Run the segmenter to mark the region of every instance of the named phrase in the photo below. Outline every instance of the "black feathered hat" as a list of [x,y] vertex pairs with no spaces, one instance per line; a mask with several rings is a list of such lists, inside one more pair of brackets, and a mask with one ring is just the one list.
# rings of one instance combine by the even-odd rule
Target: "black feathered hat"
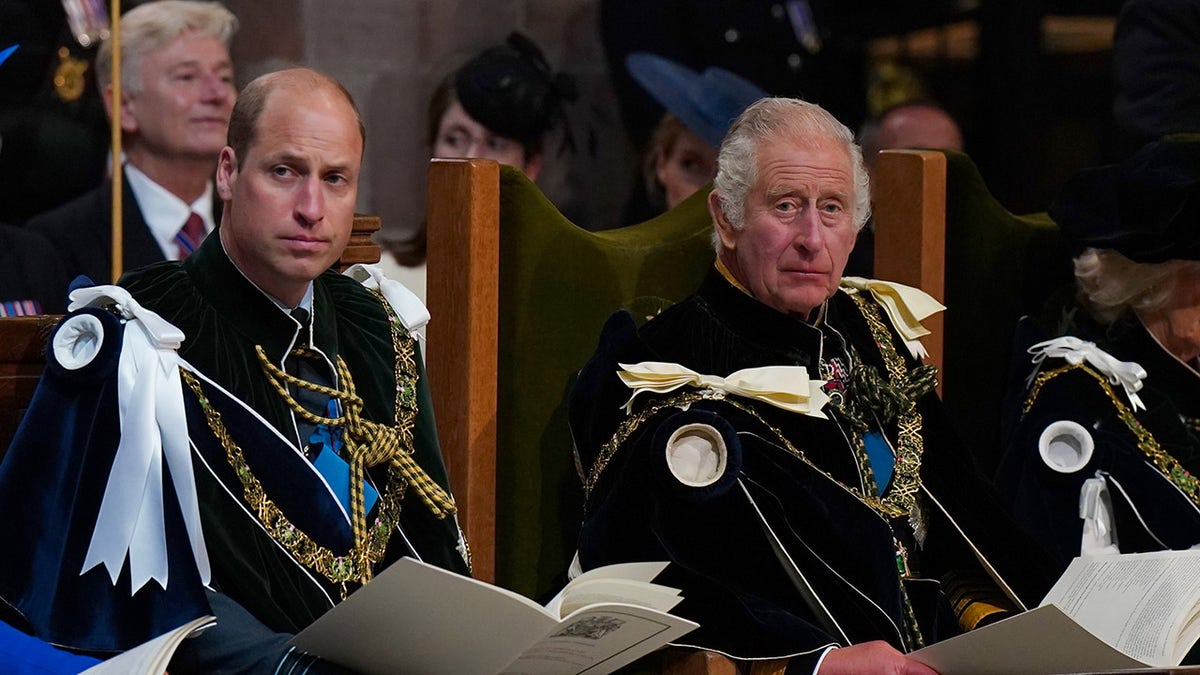
[[1200,260],[1200,139],[1168,139],[1150,143],[1121,163],[1082,170],[1070,178],[1051,205],[1050,214],[1068,240],[1080,250],[1087,247],[1115,250],[1135,262],[1158,263],[1173,259]]

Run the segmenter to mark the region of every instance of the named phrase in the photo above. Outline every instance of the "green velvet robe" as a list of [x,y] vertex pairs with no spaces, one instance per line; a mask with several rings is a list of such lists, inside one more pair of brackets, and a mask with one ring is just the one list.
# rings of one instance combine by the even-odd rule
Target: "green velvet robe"
[[[185,261],[156,264],[127,274],[120,281],[144,305],[182,329],[187,338],[178,352],[187,362],[256,411],[285,438],[302,448],[292,411],[271,386],[256,355],[255,346],[261,346],[271,361],[280,366],[298,338],[298,326],[230,262],[217,236],[211,236]],[[357,586],[337,583],[302,563],[294,552],[274,540],[250,508],[235,471],[227,462],[207,462],[195,461],[205,539],[213,566],[213,586],[245,607],[274,631],[298,632]],[[417,413],[413,422],[414,459],[434,481],[448,491],[448,480],[440,453],[428,389],[416,343],[404,330],[395,344],[388,312],[381,298],[348,277],[327,271],[313,282],[312,345],[334,362],[337,355],[344,359],[364,406],[363,416],[374,422],[396,425],[397,364],[396,343],[412,351],[411,373],[415,373]],[[379,569],[407,553],[406,538],[423,560],[464,574],[468,570],[455,517],[435,518],[410,488],[399,504],[399,530],[392,531]],[[295,490],[311,489],[315,470],[298,483],[284,482],[283,494],[266,493],[294,523],[282,502],[297,504]],[[215,441],[203,421],[189,420],[193,440]],[[314,490],[300,499],[300,505],[330,498]],[[371,479],[383,491],[387,474],[372,470]],[[241,448],[250,465],[255,448],[244,443]],[[335,556],[348,552],[329,546]],[[237,443],[240,430],[229,429]],[[301,462],[302,474],[311,466]]]

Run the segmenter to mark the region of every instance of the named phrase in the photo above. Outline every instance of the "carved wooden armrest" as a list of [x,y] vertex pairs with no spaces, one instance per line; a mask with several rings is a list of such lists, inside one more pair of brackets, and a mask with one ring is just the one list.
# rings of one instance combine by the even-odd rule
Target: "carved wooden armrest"
[[676,648],[669,648],[662,653],[663,675],[737,675],[737,667],[734,661],[723,655],[715,652],[700,650]]

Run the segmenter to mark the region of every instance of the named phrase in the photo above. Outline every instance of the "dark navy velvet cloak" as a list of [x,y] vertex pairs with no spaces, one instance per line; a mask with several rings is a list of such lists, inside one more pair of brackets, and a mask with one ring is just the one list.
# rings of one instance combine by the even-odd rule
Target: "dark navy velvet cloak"
[[[126,649],[209,610],[186,540],[169,477],[165,476],[167,529],[171,576],[166,592],[151,581],[130,599],[127,567],[115,588],[100,567],[78,576],[118,438],[115,384],[111,381],[118,355],[120,322],[102,310],[85,310],[105,317],[118,336],[104,345],[105,352],[81,372],[67,373],[51,364],[0,473],[0,534],[15,553],[0,563],[0,596],[19,612],[35,634],[51,642],[89,651]],[[232,265],[214,235],[185,261],[162,263],[127,274],[120,282],[143,304],[183,330],[187,338],[178,353],[201,373],[202,390],[245,455],[246,465],[286,517],[318,545],[342,556],[353,543],[350,527],[334,497],[302,454],[293,415],[267,382],[253,348],[258,344],[279,365],[295,343],[300,328]],[[336,583],[302,563],[287,547],[275,541],[250,509],[243,487],[223,448],[208,427],[197,397],[184,385],[204,535],[212,566],[212,588],[234,600],[271,631],[297,632],[356,588]],[[389,317],[379,298],[348,278],[329,271],[314,281],[312,344],[332,361],[338,354],[346,361],[370,421],[396,423],[397,363]],[[391,533],[380,568],[403,555],[418,555],[426,561],[459,572],[468,572],[454,518],[436,519],[414,495],[400,502],[399,528]],[[418,411],[413,426],[415,459],[440,486],[449,487],[439,451],[422,363],[412,339],[405,333],[401,341],[412,347]],[[376,486],[386,485],[384,476],[372,474]]]
[[[583,569],[620,561],[669,559],[672,564],[658,581],[682,588],[685,600],[674,610],[701,625],[680,642],[741,657],[793,657],[788,671],[811,672],[824,647],[845,642],[818,613],[783,558],[790,558],[850,643],[881,639],[905,650],[903,604],[892,530],[887,520],[845,487],[861,490],[864,483],[843,423],[789,412],[750,399],[696,401],[684,410],[672,406],[653,414],[618,445],[589,495],[578,546]],[[772,365],[804,365],[815,379],[819,360],[852,345],[865,362],[887,372],[868,326],[853,300],[840,291],[830,300],[819,328],[775,311],[738,290],[714,270],[695,294],[637,329],[628,314],[617,313],[607,323],[598,350],[581,373],[571,397],[571,421],[582,472],[587,474],[626,416],[621,407],[631,393],[617,378],[617,364],[651,360],[677,363],[703,374],[723,376],[744,368]],[[1037,603],[1052,581],[1037,552],[1020,538],[967,458],[968,450],[950,436],[935,394],[917,401],[923,422],[922,513],[929,534],[909,559],[920,564],[920,577],[904,584],[927,642],[956,633],[955,618],[942,598],[937,580],[950,571],[991,567],[997,584],[1030,606]],[[667,436],[690,422],[708,424],[721,430],[730,452],[723,478],[704,488],[688,488],[671,477],[662,457]],[[634,415],[673,394],[639,397]],[[782,435],[810,461],[800,460],[778,439]],[[894,441],[894,424],[881,429]]]
[[[1188,548],[1200,543],[1200,490],[1189,494],[1169,479],[1139,444],[1139,438],[1119,414],[1116,403],[1099,379],[1079,368],[1064,371],[1046,382],[1034,398],[1026,384],[1031,373],[1054,370],[1067,364],[1063,359],[1047,359],[1036,368],[1025,349],[1049,337],[1029,318],[1019,329],[1012,382],[1016,387],[1009,403],[1006,449],[996,475],[996,483],[1016,520],[1055,555],[1057,566],[1063,570],[1080,551],[1083,522],[1079,515],[1080,488],[1099,471],[1106,477],[1113,506],[1117,535],[1122,553]],[[1154,445],[1189,475],[1193,486],[1200,475],[1200,375],[1163,349],[1131,313],[1120,318],[1110,326],[1099,325],[1077,310],[1065,333],[1092,342],[1119,360],[1139,363],[1148,374],[1138,395],[1147,407],[1132,414]],[[1074,421],[1088,430],[1096,444],[1090,461],[1070,474],[1052,470],[1041,460],[1038,438],[1048,425],[1059,420]],[[1129,402],[1120,386],[1107,387],[1128,408]]]

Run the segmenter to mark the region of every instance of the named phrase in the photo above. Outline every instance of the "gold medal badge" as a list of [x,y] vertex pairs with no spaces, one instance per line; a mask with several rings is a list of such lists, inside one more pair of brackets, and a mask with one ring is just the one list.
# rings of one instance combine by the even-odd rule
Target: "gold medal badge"
[[59,99],[65,103],[70,103],[79,99],[83,94],[85,87],[85,74],[89,67],[89,62],[73,57],[66,47],[61,47],[58,52],[60,61],[53,78],[55,92]]

